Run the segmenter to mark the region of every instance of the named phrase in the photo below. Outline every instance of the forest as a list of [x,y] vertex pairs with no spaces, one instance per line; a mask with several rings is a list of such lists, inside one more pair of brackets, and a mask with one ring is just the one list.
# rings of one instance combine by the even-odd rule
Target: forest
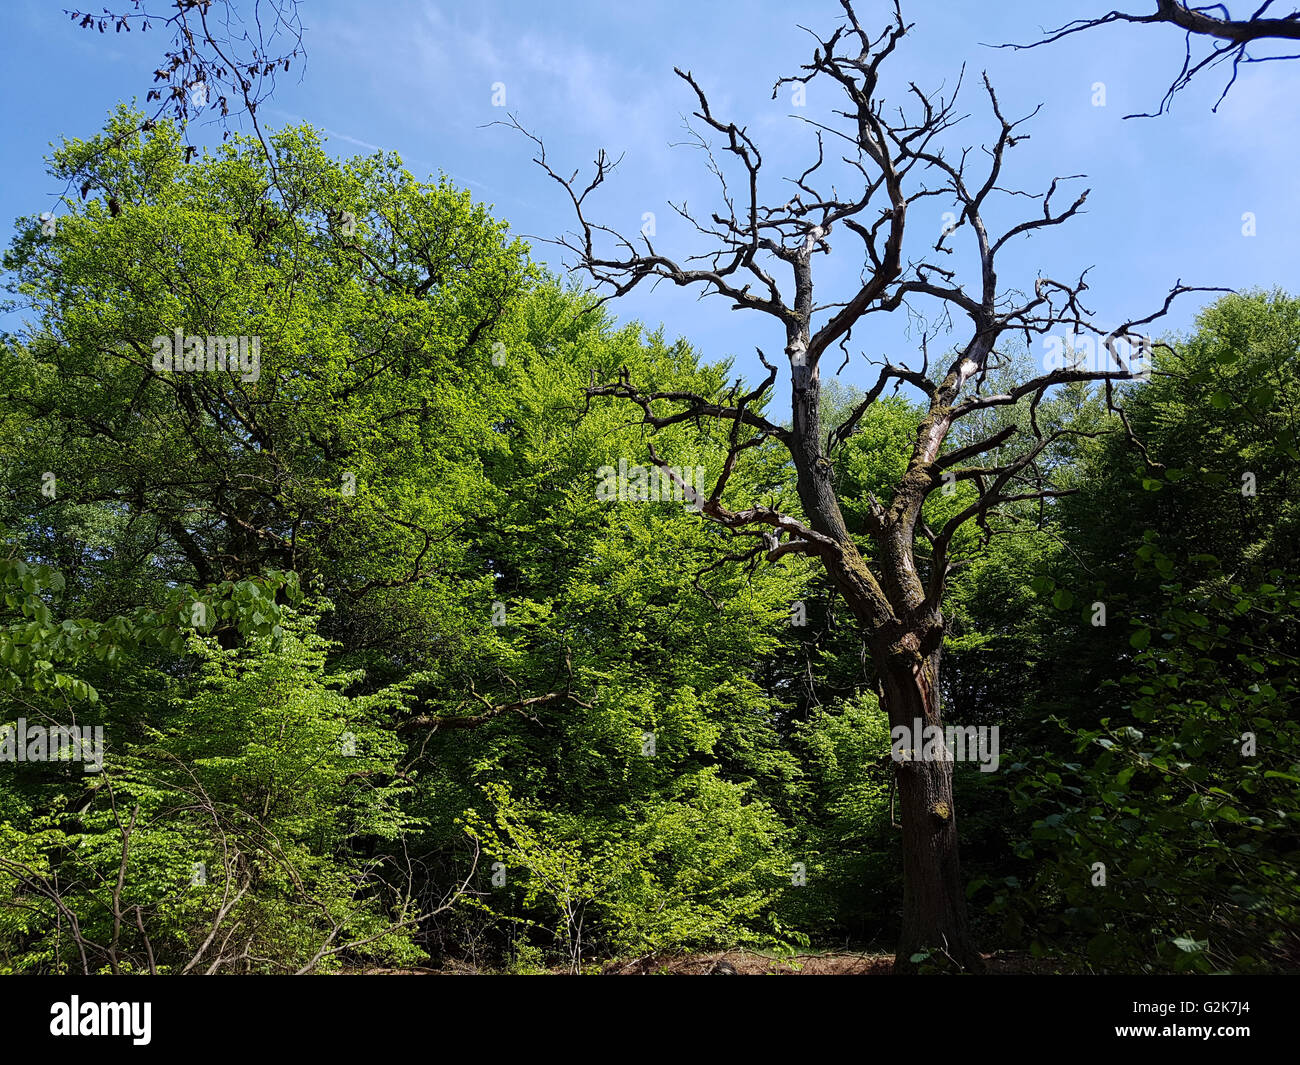
[[[272,77],[295,74],[312,4],[269,4],[287,39],[231,32],[230,18],[268,4],[183,0],[56,15],[62,47],[140,33],[158,70],[132,69],[148,96],[85,106],[43,164],[56,206],[17,217],[3,257],[6,299],[0,370],[0,974],[44,975],[806,973],[1281,974],[1300,968],[1300,277],[1246,288],[1154,258],[1162,296],[1124,320],[1090,311],[1089,278],[1054,264],[1053,230],[1084,226],[1084,185],[1017,167],[1034,100],[1011,100],[972,67],[940,88],[907,86],[908,6],[862,0],[782,16],[781,95],[814,86],[830,104],[783,184],[702,68],[660,79],[697,139],[688,164],[714,181],[714,201],[680,205],[690,241],[616,229],[599,198],[620,177],[604,151],[571,178],[545,130],[503,107],[487,117],[519,160],[516,183],[561,205],[569,227],[548,246],[447,173],[422,178],[391,149],[343,151],[313,121],[272,121]],[[1165,78],[1190,56],[1149,122],[1157,127],[1198,85],[1237,94],[1258,41],[1300,39],[1300,12],[1240,15],[1165,0],[1021,38],[1025,54],[1108,32],[1148,36]],[[715,317],[758,321],[768,345],[711,356],[673,321],[628,317],[623,299],[685,289]]]

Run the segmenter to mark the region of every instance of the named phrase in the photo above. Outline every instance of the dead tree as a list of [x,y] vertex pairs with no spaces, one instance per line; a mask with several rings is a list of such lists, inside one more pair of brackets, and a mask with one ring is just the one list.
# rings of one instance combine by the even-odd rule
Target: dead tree
[[[717,420],[731,442],[722,469],[705,500],[678,479],[684,493],[710,519],[751,540],[752,550],[731,557],[774,560],[798,552],[818,560],[852,612],[873,659],[891,726],[941,725],[939,670],[944,634],[943,604],[955,533],[969,520],[985,525],[998,506],[1063,494],[1047,482],[1035,461],[1067,431],[1007,428],[945,452],[948,430],[970,414],[1023,403],[1033,412],[1051,388],[1070,382],[1101,382],[1113,401],[1117,384],[1140,373],[1117,349],[1162,315],[1184,287],[1177,283],[1160,310],[1103,334],[1080,301],[1086,281],[1037,276],[1024,292],[1001,285],[996,260],[1009,241],[1070,220],[1084,205],[1086,190],[1061,208],[1055,202],[1062,179],[1053,180],[1030,217],[995,236],[985,224],[985,208],[995,195],[1028,196],[1001,187],[1007,152],[1025,138],[1021,120],[1008,120],[987,77],[983,84],[998,133],[982,152],[947,153],[941,142],[958,120],[955,98],[908,87],[907,108],[885,107],[880,72],[909,29],[896,3],[889,26],[877,37],[862,29],[850,0],[841,0],[846,21],[816,46],[810,63],[774,86],[834,82],[847,100],[840,126],[816,123],[817,157],[793,182],[794,196],[774,207],[760,201],[761,151],[745,129],[716,116],[693,74],[676,70],[694,93],[698,143],[721,184],[722,207],[707,220],[676,206],[713,250],[680,261],[662,253],[644,233],[636,242],[588,219],[589,201],[615,165],[602,150],[587,185],[553,170],[541,140],[510,119],[537,146],[536,162],[568,191],[577,229],[558,240],[607,300],[622,295],[646,279],[690,286],[772,319],[782,338],[793,403],[788,426],[769,420],[760,410],[779,372],[759,351],[767,376],[753,389],[714,396],[643,389],[624,370],[615,381],[591,384],[588,397],[613,397],[639,407],[640,422],[654,430],[681,423]],[[907,971],[912,953],[928,949],[974,971],[983,965],[968,931],[959,861],[950,759],[908,761],[896,766],[903,831],[904,902],[897,970]],[[822,425],[822,361],[837,347],[847,361],[852,337],[875,314],[912,311],[917,300],[970,323],[944,374],[885,361],[874,384],[840,425]],[[886,388],[905,384],[925,395],[925,406],[904,474],[885,500],[870,499],[866,547],[845,526],[832,458]],[[1105,366],[1062,365],[1005,392],[982,390],[1000,340],[1046,338],[1054,329],[1106,338]],[[801,516],[767,506],[726,502],[729,479],[748,450],[771,442],[788,450],[796,474]],[[862,245],[865,263],[858,289],[841,302],[818,303],[814,293],[814,270],[835,239]],[[946,482],[970,481],[978,497],[941,528],[929,528],[921,515],[926,498]],[[954,202],[957,216],[937,238],[927,224],[917,225],[917,257],[905,256],[905,229],[917,201],[937,197]],[[972,241],[979,274],[966,283],[944,260],[958,238]],[[828,140],[853,178],[854,195],[846,199],[825,181]],[[714,135],[744,180],[734,192],[707,144]],[[1021,435],[1015,457],[998,465],[977,460]],[[675,473],[650,444],[649,457],[671,478]]]
[[[1020,49],[1039,47],[1076,33],[1114,23],[1161,24],[1174,26],[1185,31],[1185,56],[1181,69],[1168,88],[1156,112],[1128,115],[1124,117],[1153,117],[1167,111],[1177,93],[1187,87],[1200,72],[1226,62],[1231,62],[1231,74],[1215,106],[1215,111],[1235,83],[1241,65],[1300,58],[1300,54],[1252,56],[1247,48],[1254,43],[1271,40],[1300,42],[1300,8],[1284,15],[1268,15],[1275,0],[1266,0],[1247,18],[1234,18],[1225,4],[1193,6],[1179,0],[1155,0],[1155,12],[1136,14],[1115,10],[1096,18],[1075,20],[1047,33],[1041,40],[1027,44],[1012,44],[998,46]],[[1195,38],[1209,40],[1211,44],[1207,54],[1194,59],[1193,44]]]

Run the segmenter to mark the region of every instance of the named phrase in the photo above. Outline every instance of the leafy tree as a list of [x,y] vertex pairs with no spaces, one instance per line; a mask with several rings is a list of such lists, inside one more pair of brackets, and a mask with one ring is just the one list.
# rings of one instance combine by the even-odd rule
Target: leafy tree
[[[1034,633],[1050,626],[1051,640],[1026,679],[1024,754],[1012,777],[1029,893],[1003,890],[993,905],[1015,935],[1027,935],[1041,952],[1062,951],[1096,967],[1240,971],[1286,968],[1294,954],[1293,875],[1295,837],[1290,802],[1297,748],[1292,670],[1295,554],[1296,355],[1300,350],[1296,300],[1277,292],[1227,296],[1201,313],[1196,331],[1159,355],[1152,379],[1132,392],[1125,405],[1127,421],[1085,448],[1076,476],[1079,492],[1057,506],[1051,526],[1063,545],[1036,579],[1039,616],[1020,637],[1027,649]],[[1089,872],[1095,861],[1107,869],[1104,889]],[[1104,625],[1093,622],[1093,600],[1105,605]]]
[[[688,345],[613,324],[592,302],[541,276],[484,210],[448,184],[418,185],[389,157],[335,163],[307,130],[276,133],[274,165],[246,140],[191,162],[165,123],[143,133],[124,111],[101,137],[56,152],[56,172],[92,181],[52,242],[24,223],[9,255],[14,289],[40,317],[36,332],[10,341],[4,358],[7,510],[21,557],[68,567],[67,605],[92,618],[118,607],[184,623],[202,602],[206,642],[186,642],[183,623],[168,638],[88,659],[104,722],[141,793],[115,782],[119,812],[138,799],[170,853],[211,856],[216,826],[242,845],[239,869],[212,866],[241,898],[219,921],[234,943],[246,928],[263,948],[200,958],[273,971],[307,964],[332,935],[318,966],[366,958],[409,959],[415,942],[431,948],[447,930],[509,944],[515,920],[548,921],[546,899],[493,899],[461,824],[487,788],[508,788],[526,810],[545,810],[581,854],[633,833],[638,874],[620,877],[588,927],[604,950],[733,943],[779,933],[773,910],[790,873],[783,849],[802,778],[779,725],[785,703],[760,664],[788,628],[789,606],[810,577],[801,559],[748,577],[711,566],[721,536],[676,502],[600,501],[597,470],[639,456],[639,430],[615,410],[581,409],[582,385],[622,364],[669,387],[721,388],[730,367],[700,365]],[[107,791],[95,791],[81,821],[60,820],[61,783],[34,772],[5,797],[6,818],[55,817],[50,829],[98,840],[97,878],[107,885],[126,846]],[[257,379],[154,369],[151,336],[176,320],[185,333],[262,333]],[[286,635],[278,600],[259,597],[243,630],[223,604],[293,564],[310,598],[330,593],[339,605]],[[158,967],[188,963],[196,923],[216,918],[191,895],[168,940],[146,922]],[[679,464],[719,468],[727,441],[685,425],[659,443]],[[360,708],[378,761],[311,762]],[[128,861],[124,877],[145,915],[172,913],[148,871]],[[68,869],[63,852],[34,840],[24,853],[51,875]],[[200,789],[205,816],[176,819],[169,811],[179,788]],[[443,904],[469,882],[484,888],[489,910],[450,909]],[[119,965],[147,966],[142,941],[110,936]],[[107,955],[101,925],[86,926],[90,965]],[[68,902],[72,913],[103,913],[103,893]],[[779,490],[787,471],[756,470],[754,483]],[[418,859],[415,877],[390,858],[399,843]],[[368,889],[351,904],[336,892],[361,876]],[[48,946],[49,924],[21,942],[29,953]],[[269,743],[267,728],[292,721],[293,729]],[[52,466],[57,490],[40,491]]]
[[[1036,952],[1074,955],[1097,971],[1280,971],[1293,967],[1300,938],[1295,886],[1300,758],[1295,628],[1300,599],[1290,577],[1275,569],[1262,583],[1244,585],[1224,575],[1213,556],[1200,556],[1191,581],[1167,580],[1168,606],[1150,627],[1133,628],[1131,642],[1138,650],[1129,672],[1112,693],[1118,705],[1087,728],[1067,728],[1077,760],[1045,755],[1015,767],[1014,791],[1021,807],[1038,815],[1021,855],[1037,859],[1031,895],[1002,891],[992,908],[1007,915],[1013,934],[1029,933]],[[1138,564],[1166,570],[1174,564],[1152,536]]]
[[183,707],[166,729],[151,729],[139,740],[112,737],[109,756],[93,783],[46,770],[26,828],[15,818],[0,823],[6,846],[0,869],[6,901],[0,920],[0,950],[10,971],[165,972],[298,972],[337,966],[341,955],[407,960],[420,956],[410,937],[422,904],[412,885],[400,895],[394,854],[364,856],[353,849],[359,837],[393,842],[412,826],[399,801],[407,788],[394,767],[401,748],[376,708],[399,697],[393,691],[349,699],[337,690],[351,678],[325,676],[325,643],[313,633],[316,618],[289,612],[278,636],[254,636],[237,650],[223,650],[214,639],[191,636],[190,649],[201,666],[192,677],[172,681],[171,696]]

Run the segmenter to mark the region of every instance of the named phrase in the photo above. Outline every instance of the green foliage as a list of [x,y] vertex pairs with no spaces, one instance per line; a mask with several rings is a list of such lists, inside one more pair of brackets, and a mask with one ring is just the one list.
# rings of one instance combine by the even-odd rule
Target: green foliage
[[538,914],[531,923],[550,936],[552,946],[579,972],[585,955],[649,955],[687,947],[725,947],[771,941],[780,931],[767,915],[789,876],[789,861],[784,849],[788,832],[763,802],[746,802],[748,787],[727,783],[711,768],[679,781],[673,791],[651,801],[615,808],[604,823],[525,806],[500,785],[483,788],[492,810],[491,820],[471,808],[466,821],[504,884],[494,893]]
[[41,807],[24,826],[17,818],[5,820],[0,876],[7,905],[0,909],[0,953],[6,971],[200,971],[278,972],[337,967],[343,947],[353,956],[407,962],[420,956],[403,924],[415,900],[395,894],[390,855],[356,853],[359,839],[391,844],[416,826],[400,806],[409,789],[396,767],[402,746],[377,722],[396,692],[349,698],[339,690],[357,678],[325,674],[327,644],[313,632],[317,618],[285,611],[280,638],[255,636],[237,650],[222,650],[213,639],[191,636],[188,648],[200,667],[191,677],[173,684],[174,723],[135,742],[120,742],[110,728],[108,757],[100,774],[82,778],[38,765]]
[[804,767],[807,807],[800,811],[803,842],[795,857],[806,866],[807,886],[786,893],[786,919],[790,924],[823,934],[842,927],[865,941],[876,937],[890,924],[901,881],[898,858],[900,844],[890,818],[891,786],[895,766],[890,760],[889,722],[875,695],[864,692],[828,707],[818,707],[796,727],[794,738]]
[[[1300,592],[1293,579],[1273,570],[1263,582],[1246,586],[1229,579],[1207,555],[1198,567],[1196,582],[1165,584],[1170,604],[1148,628],[1134,628],[1136,656],[1118,688],[1121,710],[1101,717],[1095,728],[1067,728],[1076,762],[1043,755],[1012,767],[1016,800],[1037,816],[1021,857],[1032,857],[1038,870],[1029,899],[1005,890],[993,905],[1020,935],[1028,913],[1036,950],[1077,954],[1088,967],[1103,971],[1274,971],[1291,967],[1300,943],[1300,908],[1295,890],[1300,814],[1300,690],[1295,683]],[[1142,562],[1158,567],[1170,560],[1151,539]]]
[[[1197,332],[1158,355],[1154,377],[1125,398],[1128,422],[1142,449],[1118,426],[1080,452],[1076,495],[1060,502],[1051,529],[1065,549],[1044,554],[1031,581],[1036,598],[1015,635],[1029,668],[1021,683],[1022,741],[1010,777],[1019,841],[999,875],[984,871],[996,892],[992,907],[1012,937],[1102,970],[1278,971],[1295,967],[1296,766],[1299,755],[1294,684],[1297,481],[1294,460],[1300,303],[1279,293],[1228,296],[1202,313]],[[1106,865],[1107,887],[1092,886],[1092,863]],[[1246,732],[1255,735],[1257,754],[1243,754]],[[1092,620],[1096,602],[1105,606],[1105,625]]]
[[[736,380],[730,362],[704,363],[686,341],[613,320],[594,300],[542,273],[504,223],[445,178],[420,182],[392,154],[337,160],[310,128],[272,134],[273,164],[246,138],[190,160],[175,129],[119,110],[100,136],[56,148],[51,173],[70,188],[54,236],[22,218],[5,259],[10,291],[34,325],[0,349],[0,690],[3,721],[103,728],[106,758],[98,774],[72,760],[0,762],[0,968],[9,972],[295,972],[465,957],[514,971],[589,970],[594,959],[742,945],[794,948],[818,937],[871,941],[892,935],[899,891],[899,834],[891,821],[888,729],[859,632],[820,569],[805,556],[719,565],[755,543],[671,501],[601,500],[594,489],[602,466],[650,465],[645,428],[625,404],[583,396],[593,377],[724,397]],[[1086,386],[1052,391],[1033,416],[1043,430],[1072,429],[1038,459],[1039,470],[1076,494],[962,528],[954,540],[942,684],[948,720],[1001,726],[1017,761],[1010,796],[985,774],[957,772],[964,855],[1009,937],[1104,968],[1277,970],[1295,959],[1295,617],[1298,303],[1278,293],[1225,298],[1123,400],[1144,454]],[[873,403],[833,459],[846,519],[868,558],[867,513],[904,471],[923,411],[898,394]],[[772,441],[748,440],[723,500],[801,514],[788,455]],[[155,338],[181,335],[258,337],[258,369],[174,373],[154,366]],[[704,418],[655,433],[655,450],[672,465],[718,474],[730,446],[729,427]],[[946,449],[1015,425],[992,464],[1023,455],[1031,417],[1023,404],[992,407],[957,423]],[[930,495],[922,517],[937,530],[976,498],[969,479]],[[998,392],[1026,368],[1013,354],[991,367],[982,388]],[[860,392],[829,387],[827,427],[857,406]],[[1107,862],[1109,887],[1089,887],[1090,862]],[[1260,740],[1253,760],[1236,754],[1244,730]]]
[[[705,569],[726,537],[677,503],[599,502],[593,488],[600,465],[648,462],[644,440],[615,404],[580,405],[582,387],[627,365],[641,380],[716,393],[728,386],[729,365],[703,366],[687,344],[612,323],[584,297],[540,276],[502,224],[447,182],[417,183],[391,155],[336,162],[309,129],[274,135],[275,171],[252,142],[238,139],[191,163],[169,125],[139,135],[135,115],[120,112],[100,137],[56,150],[54,175],[84,189],[50,240],[25,219],[7,257],[12,289],[41,324],[0,358],[6,521],[15,531],[5,658],[30,704],[41,684],[91,700],[110,741],[104,787],[70,814],[67,773],[31,763],[0,785],[0,819],[25,841],[15,858],[59,879],[93,851],[85,894],[46,899],[43,920],[18,928],[7,948],[14,967],[78,968],[59,923],[62,903],[85,926],[90,968],[146,965],[145,933],[161,970],[182,967],[226,897],[248,884],[201,964],[276,972],[305,964],[330,939],[319,965],[407,959],[450,929],[520,956],[519,927],[554,926],[554,891],[446,907],[473,866],[462,822],[494,785],[542,823],[537,846],[569,848],[602,888],[589,928],[603,949],[642,950],[773,937],[800,771],[780,732],[781,702],[754,667],[776,647],[810,570],[800,559],[754,574]],[[260,373],[165,374],[152,368],[152,337],[183,333],[260,337]],[[656,441],[670,462],[718,471],[727,442],[717,428],[681,425]],[[123,894],[145,917],[141,935],[127,907],[113,951],[104,942],[123,829],[138,804]],[[734,475],[733,491],[789,501],[788,472],[765,451]],[[554,696],[471,729],[426,725],[545,692]],[[298,578],[309,599],[336,603],[317,624],[290,611]],[[177,889],[200,860],[215,891]],[[61,578],[73,622],[55,619],[53,594]],[[624,857],[612,886],[602,880],[612,852]],[[359,753],[339,761],[343,731]],[[221,839],[240,854],[232,872]]]
[[129,648],[151,643],[175,651],[183,646],[187,630],[223,625],[246,636],[281,637],[281,607],[274,598],[281,592],[290,597],[297,596],[297,575],[270,571],[265,577],[223,582],[201,591],[174,589],[164,609],[139,608],[130,614],[100,622],[84,619],[56,620],[52,605],[64,595],[64,575],[46,565],[31,565],[14,558],[0,560],[0,587],[3,591],[3,605],[0,609],[0,689],[12,694],[52,692],[70,703],[99,701],[99,693],[91,684],[55,668],[62,663],[72,664],[92,658],[113,667]]

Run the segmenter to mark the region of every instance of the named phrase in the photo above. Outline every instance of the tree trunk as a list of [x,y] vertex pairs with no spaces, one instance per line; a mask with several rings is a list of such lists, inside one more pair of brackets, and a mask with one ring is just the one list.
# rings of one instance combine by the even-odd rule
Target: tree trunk
[[[836,541],[840,555],[827,568],[866,634],[880,678],[891,728],[941,725],[938,677],[944,622],[937,606],[921,611],[926,597],[912,554],[913,531],[930,479],[929,465],[946,429],[931,420],[916,448],[907,505],[900,508],[883,536],[882,579],[878,581],[862,558],[845,525],[835,489],[833,466],[821,451],[820,386],[817,364],[806,359],[809,338],[801,328],[791,329],[786,350],[791,360],[793,442],[790,449],[798,472],[798,493],[815,531]],[[902,926],[894,972],[916,972],[913,954],[928,953],[934,961],[977,972],[983,969],[982,959],[968,933],[965,896],[959,868],[951,761],[918,759],[895,767],[903,830],[904,897]],[[812,315],[811,291],[806,258],[795,264],[803,323]]]
[[904,889],[901,932],[894,967],[895,974],[915,972],[919,965],[911,960],[914,954],[927,953],[934,964],[982,972],[984,963],[969,934],[963,883],[960,873],[955,809],[952,790],[953,763],[950,758],[937,759],[921,757],[926,748],[923,736],[916,733],[917,723],[942,727],[938,684],[940,649],[936,648],[923,655],[917,648],[920,641],[911,636],[900,643],[873,653],[881,678],[884,701],[891,728],[906,727],[914,752],[910,761],[895,762],[897,794],[901,811]]

